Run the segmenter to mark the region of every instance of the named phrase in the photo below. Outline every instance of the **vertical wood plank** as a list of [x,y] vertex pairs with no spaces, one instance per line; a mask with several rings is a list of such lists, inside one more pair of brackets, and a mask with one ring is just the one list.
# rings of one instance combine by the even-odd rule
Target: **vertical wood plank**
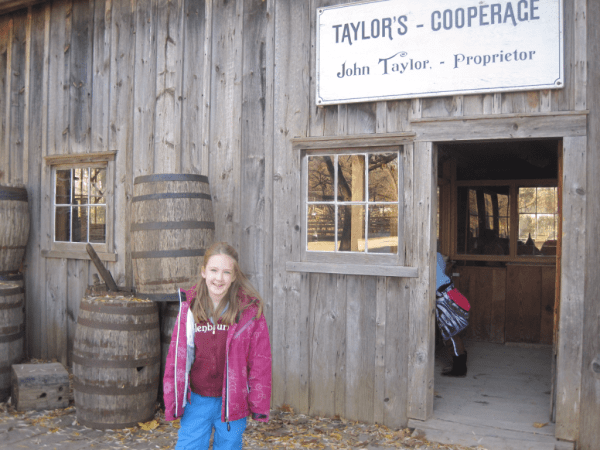
[[67,281],[68,285],[67,296],[66,321],[66,327],[65,332],[67,340],[58,358],[60,362],[67,366],[72,364],[71,356],[75,337],[76,324],[79,310],[79,305],[88,284],[88,277],[89,265],[88,261],[82,260],[67,260]]
[[292,151],[290,138],[294,136],[307,136],[309,124],[307,114],[298,114],[298,111],[307,111],[309,103],[308,94],[309,90],[307,73],[310,69],[310,31],[308,2],[276,2],[275,7],[275,43],[274,78],[277,82],[274,87],[273,206],[273,298],[278,299],[273,304],[273,401],[275,405],[287,402],[300,411],[308,411],[308,380],[309,372],[308,355],[307,298],[300,295],[300,288],[306,290],[307,276],[296,273],[286,273],[285,262],[300,259],[301,226],[300,201],[300,157]]
[[136,3],[135,22],[135,56],[134,71],[135,75],[134,94],[134,109],[133,113],[134,135],[133,140],[135,147],[135,151],[133,155],[133,178],[144,175],[155,173],[154,158],[154,143],[156,104],[157,62],[157,51],[156,36],[158,23],[157,14],[157,0],[149,0]]
[[9,82],[9,95],[8,100],[10,104],[8,118],[8,148],[10,164],[9,172],[11,184],[23,185],[25,147],[26,101],[26,91],[25,87],[27,77],[26,73],[27,17],[27,10],[23,9],[12,14],[13,25],[9,53],[10,57]]
[[586,227],[588,231],[585,247],[592,250],[587,253],[584,263],[586,270],[584,298],[584,311],[582,355],[581,412],[580,416],[578,449],[591,450],[600,442],[600,430],[597,419],[600,415],[600,343],[598,339],[600,335],[600,276],[600,259],[596,249],[600,248],[599,236],[600,210],[598,199],[600,195],[600,184],[598,178],[600,171],[600,160],[597,149],[600,138],[600,69],[600,61],[597,56],[598,49],[600,45],[600,30],[596,25],[600,19],[600,2],[588,2],[586,11],[587,25],[587,90],[586,105],[589,110],[587,152]]
[[10,116],[10,85],[12,77],[10,68],[11,64],[10,54],[13,50],[11,45],[14,26],[14,21],[10,15],[0,16],[0,95],[0,177],[0,183],[8,184],[10,180],[10,159],[9,142],[10,134],[9,130]]
[[545,344],[553,344],[554,316],[555,291],[556,279],[556,266],[552,265],[553,266],[545,266],[541,268],[542,287],[541,300],[540,340],[540,343]]
[[407,422],[408,357],[407,332],[409,328],[409,315],[405,312],[409,309],[410,293],[408,279],[387,278],[385,287],[387,299],[385,317],[385,389],[383,401],[384,405],[384,414],[383,423],[390,428],[400,428],[406,426]]
[[578,438],[581,400],[580,393],[582,370],[582,348],[580,344],[583,340],[583,314],[585,275],[586,245],[587,234],[586,223],[586,196],[587,188],[585,171],[586,167],[586,137],[563,139],[564,156],[563,163],[563,193],[561,283],[560,325],[558,334],[556,387],[556,438],[574,440]]
[[264,220],[266,212],[265,184],[266,180],[265,167],[266,134],[267,122],[271,118],[267,116],[267,90],[266,69],[268,51],[272,51],[272,47],[267,45],[267,32],[269,25],[269,5],[261,0],[245,1],[243,14],[244,24],[242,84],[241,129],[242,138],[240,147],[241,185],[245,187],[240,192],[240,216],[241,237],[239,244],[241,266],[255,287],[262,290],[264,283],[264,270],[266,259],[263,252],[265,239],[269,238],[265,231],[266,227]]
[[[72,0],[62,0],[53,3],[51,11],[50,26],[50,55],[48,121],[48,154],[65,154],[70,153],[70,101],[69,97],[72,18]],[[67,323],[66,319],[67,301],[67,259],[52,259],[47,261],[46,268],[46,297],[47,333],[42,335],[47,338],[47,358],[63,358],[66,352],[67,340]],[[45,187],[51,191],[52,184],[51,169],[46,165],[48,175]],[[48,219],[52,218],[52,199],[48,197]],[[48,246],[50,246],[52,237],[49,237]]]
[[346,329],[346,412],[345,416],[347,419],[367,422],[373,422],[374,404],[375,358],[375,323],[377,282],[375,277],[357,276],[349,276],[347,283],[347,292],[351,295],[347,296]]
[[310,299],[311,303],[309,328],[310,342],[310,388],[309,411],[311,415],[331,417],[339,413],[340,406],[339,401],[344,402],[344,398],[340,396],[340,389],[344,389],[345,363],[340,357],[345,355],[346,329],[346,310],[345,306],[346,286],[346,276],[319,274],[312,274],[310,278]]
[[435,276],[435,235],[434,228],[436,203],[437,161],[435,148],[431,142],[416,142],[414,152],[414,173],[419,175],[414,178],[414,208],[415,214],[412,225],[415,234],[412,238],[415,242],[414,260],[419,271],[419,277],[413,280],[412,293],[409,310],[410,320],[409,332],[408,417],[423,420],[431,416],[433,409],[434,330],[435,322],[434,308]]
[[133,283],[133,271],[130,254],[131,250],[129,228],[131,213],[131,206],[129,200],[133,194],[133,181],[131,177],[133,162],[133,117],[134,79],[135,35],[135,21],[136,1],[132,0],[128,2],[116,2],[112,5],[111,38],[111,75],[110,110],[109,149],[118,149],[114,165],[110,165],[107,175],[108,182],[107,197],[113,199],[115,211],[119,212],[114,217],[114,251],[120,256],[116,263],[108,264],[117,285],[130,287]]
[[537,266],[510,264],[507,268],[507,278],[508,282],[506,294],[508,300],[506,304],[506,320],[505,337],[507,342],[521,342],[538,343],[540,338],[541,314],[540,316],[542,285],[541,268]]
[[182,70],[183,74],[182,85],[181,155],[181,172],[186,173],[193,173],[198,174],[202,172],[202,158],[203,142],[202,115],[203,111],[202,102],[204,65],[205,61],[203,57],[206,19],[205,15],[206,9],[204,3],[191,0],[185,0],[183,7],[183,28],[181,35],[183,49]]
[[386,380],[385,378],[386,362],[386,328],[388,324],[386,320],[388,299],[387,294],[387,281],[386,277],[376,277],[375,305],[375,362],[374,367],[373,414],[373,422],[380,424],[384,424],[385,416]]
[[209,166],[210,118],[211,105],[212,75],[212,64],[213,12],[213,0],[205,0],[204,4],[205,8],[205,21],[204,26],[205,30],[204,37],[203,60],[201,116],[202,143],[201,160],[201,174],[208,176]]
[[239,250],[240,236],[241,169],[240,165],[241,155],[241,121],[243,54],[243,0],[229,1],[219,0],[214,3],[213,34],[213,72],[211,76],[212,85],[210,139],[209,172],[212,176],[211,186],[216,232],[215,239],[227,241]]
[[[43,65],[42,76],[41,153],[42,157],[50,154],[50,130],[49,112],[53,104],[50,94],[51,90],[49,86],[52,79],[50,67],[51,57],[51,43],[50,34],[52,11],[50,4],[46,4],[43,11]],[[41,164],[40,231],[40,248],[45,250],[50,249],[51,242],[52,198],[50,186],[52,186],[51,170],[42,160]],[[48,324],[47,303],[49,295],[46,286],[47,279],[46,272],[47,260],[39,257],[37,270],[39,290],[39,328],[35,328],[38,332],[39,341],[38,356],[43,359],[48,359]]]
[[263,253],[265,262],[263,266],[263,287],[257,286],[265,299],[265,313],[269,329],[273,330],[273,249],[274,242],[273,215],[274,183],[274,119],[274,89],[275,83],[274,79],[275,53],[275,0],[267,0],[267,29],[265,35],[266,54],[265,59],[265,103],[264,148],[264,167],[265,179],[264,183],[265,215],[263,219],[264,226]]
[[46,151],[47,117],[43,112],[47,112],[47,45],[46,33],[49,27],[49,5],[37,5],[31,8],[31,23],[29,40],[30,50],[28,105],[28,127],[30,134],[28,141],[29,156],[27,169],[29,172],[27,186],[30,211],[30,229],[38,232],[30,232],[25,258],[26,270],[25,275],[26,297],[26,328],[27,356],[41,358],[42,341],[46,340],[42,333],[45,329],[42,325],[42,318],[45,314],[45,259],[40,257],[42,243],[46,241],[50,223],[42,221],[43,202],[48,201],[50,197],[43,184],[45,165],[42,158]]
[[183,0],[158,0],[156,37],[157,41],[156,84],[156,107],[154,145],[154,165],[155,173],[181,173],[181,138],[183,57],[184,53],[183,30]]
[[93,55],[92,36],[94,5],[92,0],[74,1],[72,12],[72,29],[70,43],[70,59],[69,94],[70,104],[69,109],[70,151],[74,153],[81,153],[90,152],[91,148],[92,86],[92,59]]
[[111,61],[110,52],[111,18],[112,0],[95,0],[93,6],[92,57],[92,97],[91,108],[91,131],[90,144],[92,152],[108,151],[109,114],[110,108],[109,102],[110,80],[110,65]]

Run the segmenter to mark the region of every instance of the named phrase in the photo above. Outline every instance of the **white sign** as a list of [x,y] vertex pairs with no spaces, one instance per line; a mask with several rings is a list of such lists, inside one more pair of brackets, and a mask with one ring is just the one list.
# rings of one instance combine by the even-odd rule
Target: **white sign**
[[316,99],[317,105],[409,98],[557,88],[563,88],[562,0],[382,0],[356,3],[317,9],[317,80]]

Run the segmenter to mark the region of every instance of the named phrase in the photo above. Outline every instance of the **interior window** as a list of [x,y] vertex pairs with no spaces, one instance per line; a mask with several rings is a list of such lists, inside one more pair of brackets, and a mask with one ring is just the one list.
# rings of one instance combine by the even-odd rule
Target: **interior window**
[[517,255],[556,255],[557,222],[558,218],[557,197],[557,187],[519,187],[518,192],[519,220],[519,228],[517,246]]
[[307,177],[308,192],[306,205],[307,209],[307,251],[398,254],[399,182],[399,151],[388,152],[360,153],[356,152],[331,155],[309,155]]
[[505,186],[458,187],[457,216],[457,253],[462,254],[495,255],[508,255],[510,250],[510,222],[509,187]]

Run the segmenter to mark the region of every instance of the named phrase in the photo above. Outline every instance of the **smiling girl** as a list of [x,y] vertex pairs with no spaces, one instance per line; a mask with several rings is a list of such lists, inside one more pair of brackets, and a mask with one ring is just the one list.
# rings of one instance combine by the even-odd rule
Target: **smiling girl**
[[185,292],[186,301],[181,302],[179,315],[173,332],[166,363],[164,381],[165,420],[174,420],[181,416],[181,423],[176,450],[191,449],[208,449],[211,434],[214,428],[213,450],[242,449],[242,435],[246,427],[246,417],[251,414],[255,420],[268,421],[271,395],[271,349],[266,321],[264,316],[262,299],[238,266],[238,253],[226,242],[219,242],[210,247],[205,253],[199,281],[193,288]]

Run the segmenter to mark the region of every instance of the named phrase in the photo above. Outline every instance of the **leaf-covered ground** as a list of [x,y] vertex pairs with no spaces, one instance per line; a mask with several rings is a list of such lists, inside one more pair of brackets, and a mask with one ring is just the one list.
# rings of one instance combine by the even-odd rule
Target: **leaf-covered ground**
[[[88,449],[172,449],[177,439],[178,422],[165,422],[163,412],[158,408],[154,419],[135,427],[119,430],[92,430],[77,423],[75,406],[59,410],[18,413],[9,405],[0,404],[0,449],[41,449],[71,450]],[[244,449],[289,449],[293,448],[322,449],[383,449],[392,448],[422,450],[438,449],[463,450],[467,447],[438,444],[426,441],[419,432],[411,429],[394,430],[378,425],[370,425],[338,418],[320,418],[297,414],[288,405],[272,412],[269,424],[249,420],[244,439]]]

